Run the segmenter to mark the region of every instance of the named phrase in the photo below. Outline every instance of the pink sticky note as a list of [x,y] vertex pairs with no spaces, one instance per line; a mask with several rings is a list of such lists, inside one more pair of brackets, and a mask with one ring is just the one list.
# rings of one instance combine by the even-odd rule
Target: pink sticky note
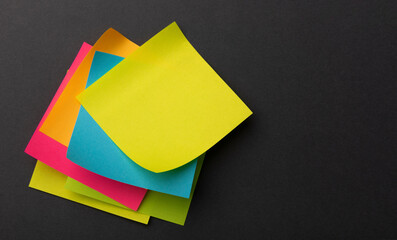
[[67,149],[68,148],[39,131],[40,128],[76,70],[84,58],[92,47],[92,46],[84,42],[78,54],[62,82],[39,124],[35,131],[26,148],[25,152],[35,158],[51,167],[68,176],[111,198],[116,201],[134,210],[137,210],[146,193],[146,189],[141,188],[115,181],[96,174],[81,167],[66,158]]

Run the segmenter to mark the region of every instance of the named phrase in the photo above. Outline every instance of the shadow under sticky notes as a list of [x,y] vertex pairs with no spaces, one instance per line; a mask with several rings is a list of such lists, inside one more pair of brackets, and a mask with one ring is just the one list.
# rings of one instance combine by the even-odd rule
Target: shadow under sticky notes
[[187,164],[205,152],[252,114],[250,110],[195,50],[184,36],[176,23],[172,23],[144,44],[97,81],[80,94],[78,98],[84,108],[119,148],[138,165],[146,169],[157,173],[172,170]]
[[[93,172],[111,179],[136,186],[156,191],[181,197],[188,198],[190,194],[197,163],[197,160],[192,161],[185,165],[171,171],[160,173],[154,173],[143,168],[138,165],[121,151],[86,111],[83,107],[81,107],[78,116],[69,145],[67,155],[68,159],[81,166]],[[101,52],[96,52],[93,59],[87,82],[87,88],[115,66],[121,62],[124,58]]]

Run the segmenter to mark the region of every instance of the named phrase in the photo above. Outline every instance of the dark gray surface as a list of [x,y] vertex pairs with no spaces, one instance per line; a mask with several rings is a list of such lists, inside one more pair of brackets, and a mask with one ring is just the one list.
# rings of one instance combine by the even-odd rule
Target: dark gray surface
[[[396,44],[397,14],[396,1],[369,1],[365,0],[343,1],[190,1],[31,1],[1,0],[0,5],[0,69],[1,143],[0,153],[2,164],[0,168],[0,239],[245,239],[249,238],[278,239],[397,239],[397,162],[396,121],[397,102]],[[185,34],[198,51],[253,111],[254,115],[208,152],[186,224],[182,227],[152,218],[146,226],[28,188],[35,161],[23,152],[26,145],[82,42],[93,43],[108,27],[113,27],[138,44],[143,43],[175,19]]]

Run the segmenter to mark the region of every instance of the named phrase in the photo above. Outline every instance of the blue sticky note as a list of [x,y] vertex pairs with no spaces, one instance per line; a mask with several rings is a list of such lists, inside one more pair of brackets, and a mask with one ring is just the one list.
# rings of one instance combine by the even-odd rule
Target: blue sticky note
[[[67,153],[67,158],[84,168],[98,174],[117,181],[136,186],[180,197],[189,198],[190,193],[197,164],[197,159],[194,160],[183,166],[173,170],[161,173],[155,173],[147,170],[134,163],[134,161],[125,155],[107,135],[83,107],[80,107],[80,109],[74,130],[69,145]],[[121,57],[97,51],[94,56],[86,87],[88,87],[124,59]]]

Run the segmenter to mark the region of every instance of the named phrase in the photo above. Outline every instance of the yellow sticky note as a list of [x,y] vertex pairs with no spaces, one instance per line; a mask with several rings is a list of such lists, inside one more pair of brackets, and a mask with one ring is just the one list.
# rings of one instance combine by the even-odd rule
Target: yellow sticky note
[[175,22],[174,22],[148,41],[78,96],[79,101],[94,119],[124,153],[140,166],[154,172],[162,172],[174,169],[187,163],[201,155],[252,114],[250,110],[195,50],[184,36]]
[[79,111],[80,103],[76,100],[76,96],[84,90],[95,51],[100,51],[124,57],[126,57],[139,47],[138,46],[113,29],[109,29],[101,36],[86,56],[73,76],[70,80],[67,86],[40,129],[43,133],[64,145],[68,146]]
[[75,193],[71,191],[64,188],[67,178],[67,176],[61,173],[39,161],[38,160],[29,185],[29,187],[45,192],[82,204],[107,212],[115,215],[139,222],[144,224],[148,223],[150,216],[138,213],[128,209],[119,207]]

